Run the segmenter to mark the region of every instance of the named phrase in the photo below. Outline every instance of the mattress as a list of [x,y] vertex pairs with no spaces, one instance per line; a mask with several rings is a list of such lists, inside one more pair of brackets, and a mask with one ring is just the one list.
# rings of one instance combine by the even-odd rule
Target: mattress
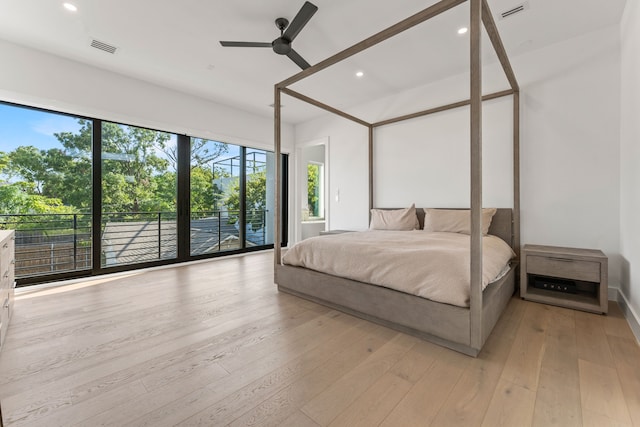
[[[375,285],[386,287],[439,302],[469,308],[470,270],[470,235],[444,232],[370,230],[309,238],[297,243],[287,250],[282,259],[284,264],[305,268],[328,274]],[[498,279],[508,268],[509,261],[515,256],[508,244],[496,236],[488,235],[483,237],[483,289],[490,283]]]

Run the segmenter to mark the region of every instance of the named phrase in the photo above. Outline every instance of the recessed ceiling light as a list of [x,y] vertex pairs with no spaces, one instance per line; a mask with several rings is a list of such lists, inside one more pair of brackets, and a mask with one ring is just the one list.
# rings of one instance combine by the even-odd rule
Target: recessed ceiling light
[[462,35],[463,34],[467,33],[468,29],[467,27],[463,27],[457,30],[458,34]]
[[364,72],[360,71],[358,71],[355,73],[356,77],[360,78],[364,76]]
[[68,3],[63,3],[63,5],[66,9],[70,11],[75,12],[77,11],[77,7],[73,4],[71,3],[66,2]]

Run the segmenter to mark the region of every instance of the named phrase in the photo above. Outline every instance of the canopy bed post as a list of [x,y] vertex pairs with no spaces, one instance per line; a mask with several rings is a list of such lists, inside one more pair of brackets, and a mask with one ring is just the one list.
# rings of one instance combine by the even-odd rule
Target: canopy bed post
[[509,83],[513,93],[513,218],[512,226],[513,240],[512,242],[517,261],[520,259],[520,171],[519,167],[520,149],[519,145],[520,135],[520,107],[519,86],[500,36],[496,26],[495,21],[486,0],[482,0],[482,21]]
[[470,98],[471,102],[470,115],[470,152],[471,166],[470,179],[471,196],[470,275],[470,337],[471,347],[479,350],[482,346],[482,275],[483,271],[482,246],[483,237],[481,221],[482,205],[482,85],[481,60],[482,0],[470,0],[470,63],[471,67],[470,80]]
[[281,209],[286,207],[281,206],[282,165],[281,158],[281,90],[277,84],[274,88],[274,123],[275,121],[274,138],[275,166],[275,173],[274,222],[274,264],[277,266],[281,264],[281,213]]
[[[369,187],[369,211],[373,210],[374,202],[374,194],[373,181],[374,177],[373,172],[373,166],[374,168],[373,160],[374,126],[369,124],[368,129],[368,133],[369,137],[368,144],[368,157],[369,179],[368,183]],[[369,220],[371,219],[369,216]]]
[[[520,91],[515,91],[513,95],[513,181],[513,245],[517,260],[520,260]],[[517,273],[516,278],[520,277]]]

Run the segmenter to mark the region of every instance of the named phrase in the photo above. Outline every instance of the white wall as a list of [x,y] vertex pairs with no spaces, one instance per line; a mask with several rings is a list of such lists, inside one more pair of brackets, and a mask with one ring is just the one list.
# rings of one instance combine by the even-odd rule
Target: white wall
[[301,142],[319,139],[329,136],[330,145],[329,156],[329,210],[331,229],[363,229],[367,227],[368,219],[368,176],[367,171],[368,157],[368,129],[358,124],[331,116],[305,123],[296,127],[296,140]]
[[[621,292],[635,315],[636,327],[640,319],[640,167],[640,55],[640,7],[639,2],[631,0],[627,2],[621,26],[621,107],[620,178],[621,182],[620,237],[620,243],[622,260],[622,273]],[[636,329],[636,333],[640,338],[640,331]]]
[[[2,62],[0,69],[0,100],[92,117],[155,129],[222,141],[262,149],[273,150],[274,119],[256,115],[136,79],[0,40],[0,55]],[[282,152],[293,153],[293,125],[282,124]],[[293,228],[291,223],[288,235],[292,235]]]
[[[273,149],[273,119],[259,116],[139,80],[39,51],[0,40],[0,52],[3,62],[0,72],[0,100],[115,121],[167,131],[247,145],[257,148]],[[293,126],[284,125],[283,130],[283,145],[289,152],[292,147]]]
[[[616,287],[620,280],[619,231],[619,164],[620,55],[618,27],[610,27],[511,59],[521,87],[521,169],[522,243],[601,248],[610,258],[610,283]],[[414,202],[421,206],[469,206],[468,109],[463,108],[379,129],[376,134],[374,204],[379,207],[406,206]],[[331,201],[331,228],[367,228],[367,128],[328,116],[295,126],[297,141],[329,136],[331,140],[331,179],[333,192],[340,185],[341,202]],[[512,206],[511,162],[511,98],[503,98],[485,104],[483,111],[484,206]],[[376,120],[468,98],[468,76],[455,76],[449,79],[364,106],[349,112],[368,120]],[[494,65],[485,70],[485,83],[495,89]]]

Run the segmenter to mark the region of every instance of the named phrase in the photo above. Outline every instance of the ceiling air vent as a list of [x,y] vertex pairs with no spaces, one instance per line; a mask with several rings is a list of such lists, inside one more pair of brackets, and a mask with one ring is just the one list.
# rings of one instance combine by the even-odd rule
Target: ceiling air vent
[[91,47],[107,52],[111,54],[114,54],[117,49],[116,47],[100,41],[93,39],[91,42]]
[[512,7],[507,10],[501,12],[500,15],[501,19],[505,19],[522,12],[528,9],[530,7],[529,6],[528,2],[524,2],[516,6]]

